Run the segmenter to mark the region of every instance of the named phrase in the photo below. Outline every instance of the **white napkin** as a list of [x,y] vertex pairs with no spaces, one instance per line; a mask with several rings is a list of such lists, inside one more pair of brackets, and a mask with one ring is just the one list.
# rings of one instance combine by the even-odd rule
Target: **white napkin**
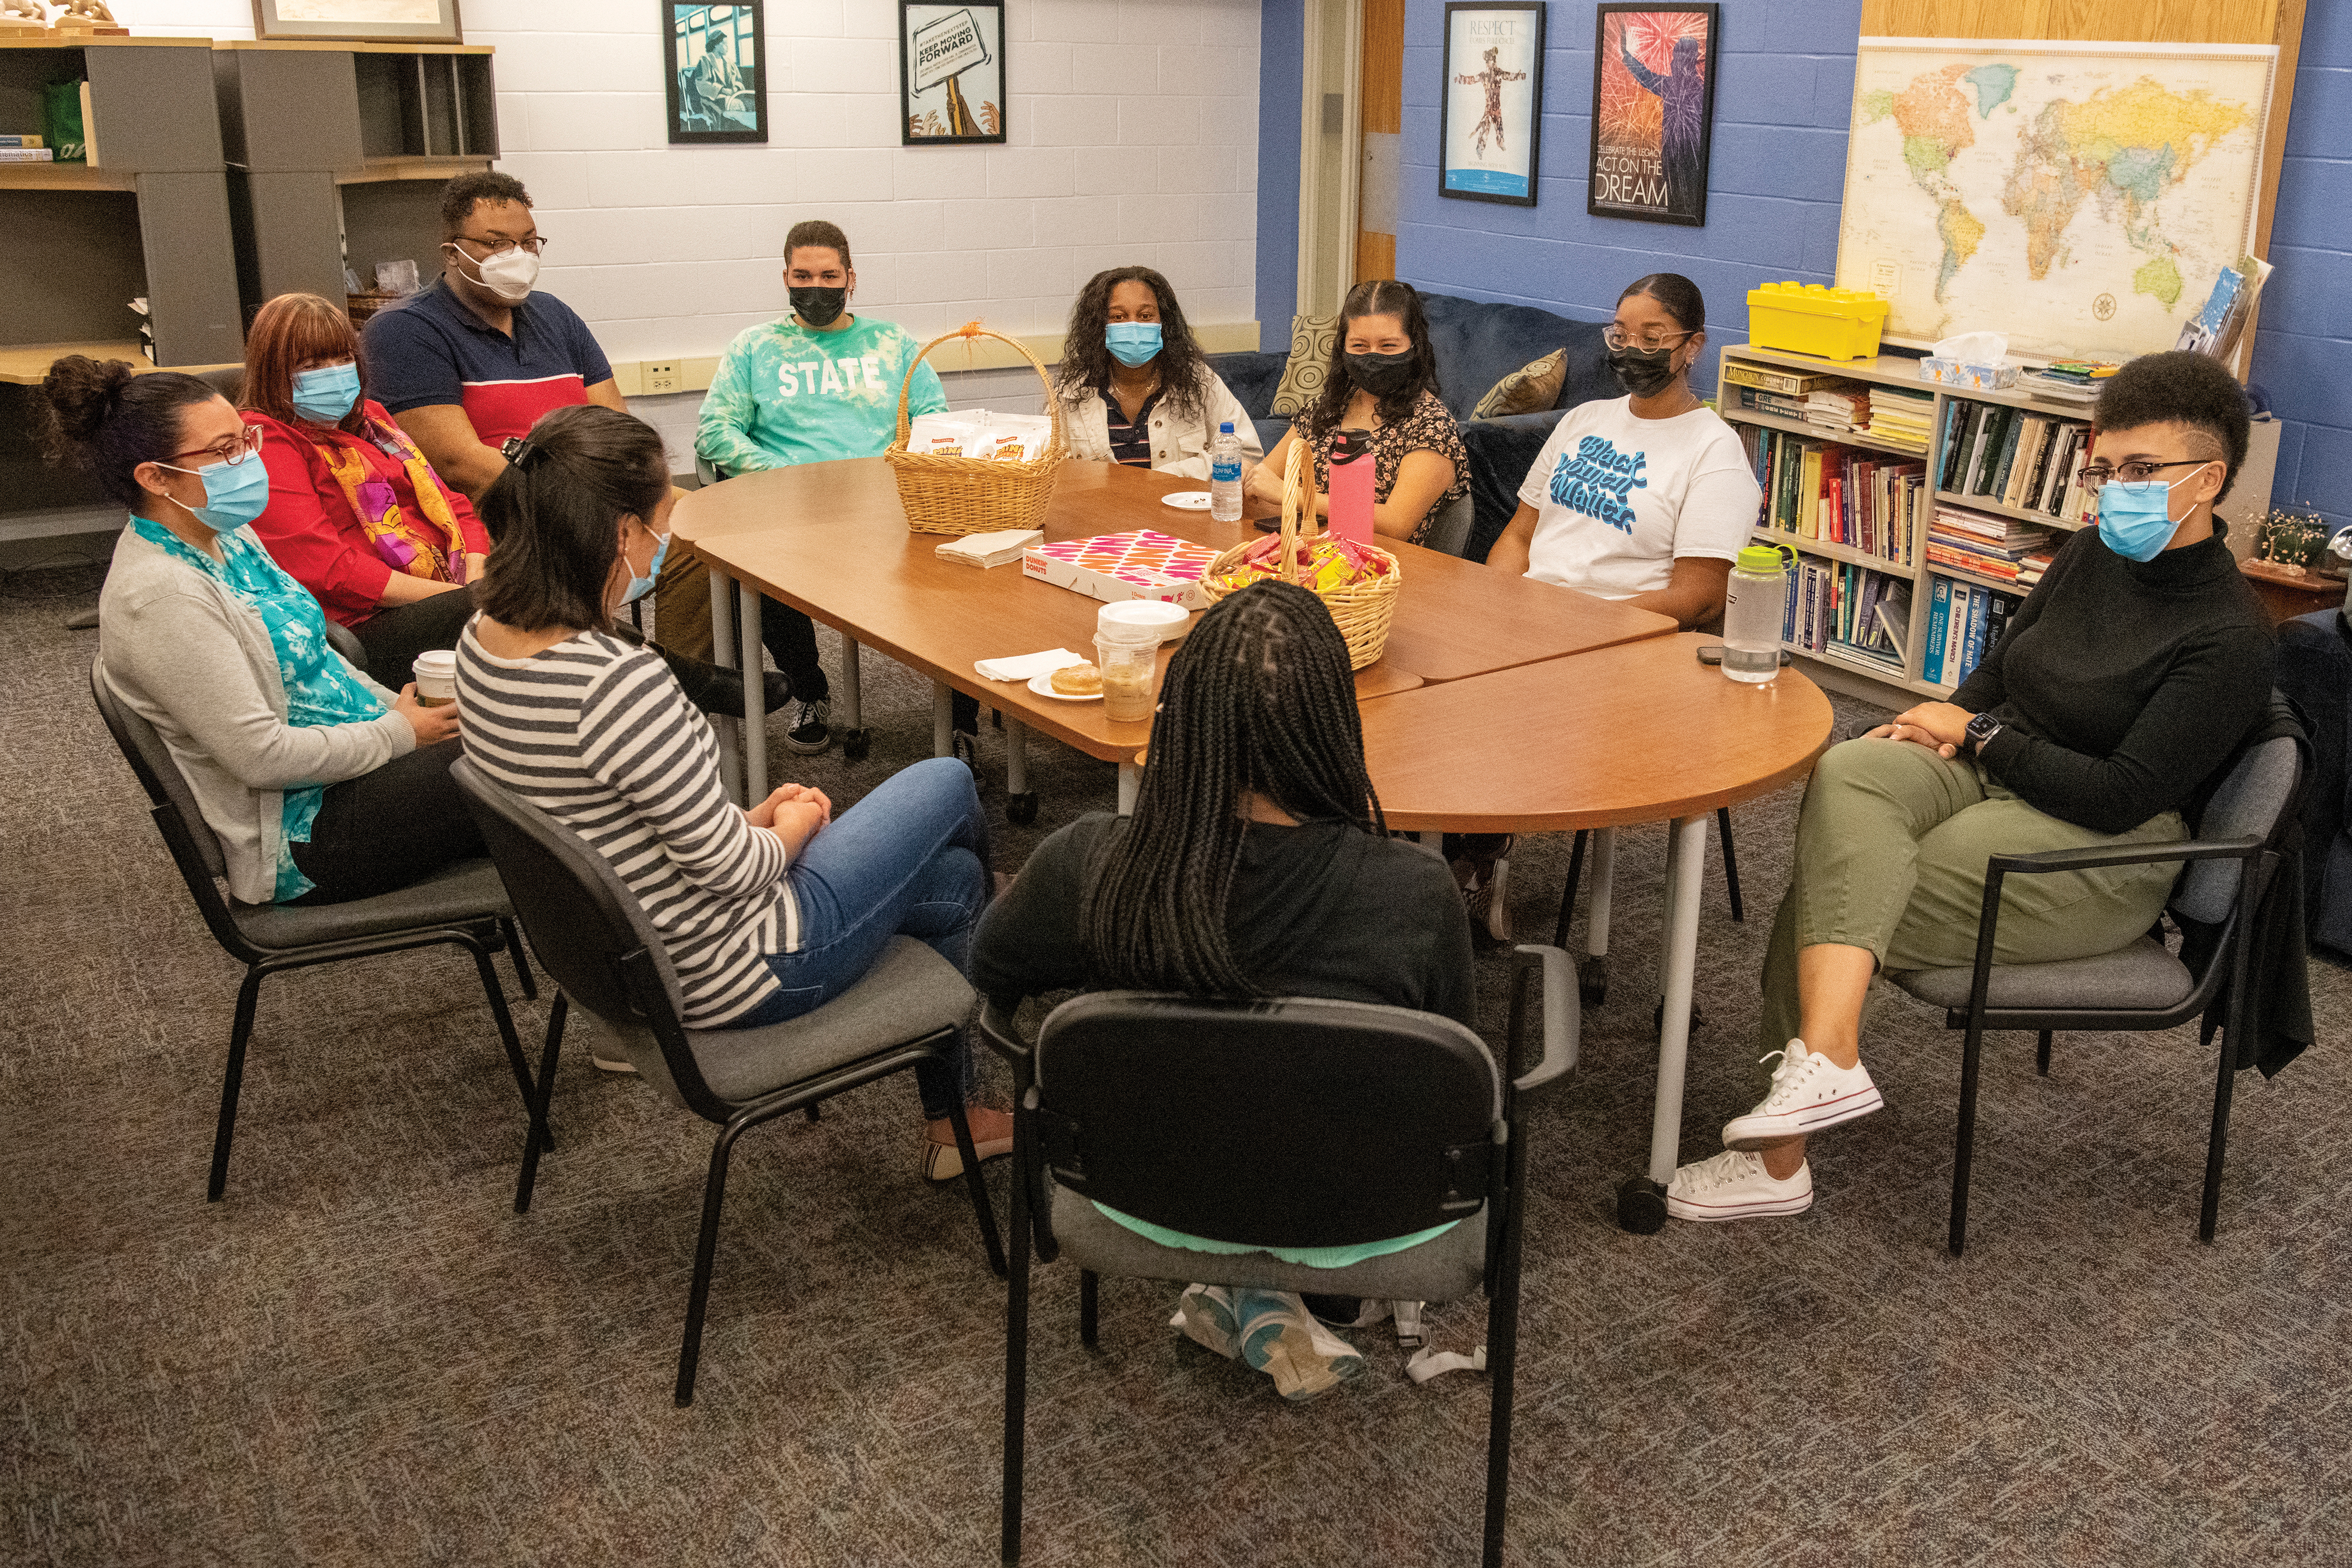
[[1066,667],[1088,662],[1084,657],[1065,648],[1057,647],[1038,653],[976,661],[975,669],[984,679],[1002,681],[1024,681]]

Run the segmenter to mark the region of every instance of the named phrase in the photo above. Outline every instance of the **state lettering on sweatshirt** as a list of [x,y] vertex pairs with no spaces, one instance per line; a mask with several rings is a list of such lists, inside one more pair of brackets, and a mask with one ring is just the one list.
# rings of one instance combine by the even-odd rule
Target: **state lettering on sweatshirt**
[[885,388],[882,366],[878,356],[869,354],[839,358],[785,359],[778,367],[778,386],[782,395],[839,397],[856,395],[862,401],[870,401],[876,393],[887,390],[895,395],[897,387]]
[[1589,434],[1581,438],[1574,454],[1562,452],[1550,482],[1549,494],[1554,502],[1573,511],[1585,514],[1630,534],[1636,516],[1629,500],[1632,489],[1647,488],[1645,450],[1625,454],[1605,437]]

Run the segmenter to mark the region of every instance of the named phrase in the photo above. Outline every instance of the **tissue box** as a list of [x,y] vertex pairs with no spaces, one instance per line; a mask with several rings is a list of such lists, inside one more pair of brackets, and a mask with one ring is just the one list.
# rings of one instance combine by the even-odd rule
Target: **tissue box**
[[1998,391],[2014,387],[2018,379],[2018,367],[2005,363],[1996,364],[1965,363],[1944,358],[1928,357],[1920,361],[1920,373],[1925,379],[1977,390]]
[[1221,552],[1160,532],[1146,530],[1080,540],[1032,545],[1023,555],[1023,574],[1107,602],[1146,599],[1180,605],[1188,609],[1204,608],[1208,601],[1201,594],[1200,578]]
[[1888,300],[1868,290],[1839,289],[1791,282],[1769,283],[1748,292],[1750,342],[1753,346],[1798,353],[1834,360],[1851,360],[1875,356],[1889,309]]

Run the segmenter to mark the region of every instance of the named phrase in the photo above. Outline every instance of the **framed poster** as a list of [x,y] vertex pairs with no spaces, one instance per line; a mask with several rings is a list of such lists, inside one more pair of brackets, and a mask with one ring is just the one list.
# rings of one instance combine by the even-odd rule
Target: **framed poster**
[[719,5],[660,0],[664,16],[667,139],[673,144],[764,142],[768,142],[761,0]]
[[1004,142],[1005,137],[1003,4],[998,0],[965,0],[942,4],[899,0],[902,76],[902,144],[912,145]]
[[462,43],[458,0],[253,0],[256,38],[263,40],[341,40],[431,43]]
[[1445,6],[1440,167],[1442,196],[1531,206],[1537,205],[1546,6],[1543,3],[1480,4],[1457,1]]
[[1696,226],[1704,226],[1717,60],[1719,57],[1719,5],[1716,4],[1602,4],[1598,8],[1588,214]]

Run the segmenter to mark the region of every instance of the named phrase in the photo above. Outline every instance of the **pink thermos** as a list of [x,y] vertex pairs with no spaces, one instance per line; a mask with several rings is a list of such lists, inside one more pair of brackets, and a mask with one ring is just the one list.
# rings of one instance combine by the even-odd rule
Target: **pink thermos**
[[1367,546],[1374,543],[1375,465],[1370,431],[1343,428],[1334,433],[1329,460],[1328,509],[1328,523],[1330,533],[1336,538],[1351,540]]

